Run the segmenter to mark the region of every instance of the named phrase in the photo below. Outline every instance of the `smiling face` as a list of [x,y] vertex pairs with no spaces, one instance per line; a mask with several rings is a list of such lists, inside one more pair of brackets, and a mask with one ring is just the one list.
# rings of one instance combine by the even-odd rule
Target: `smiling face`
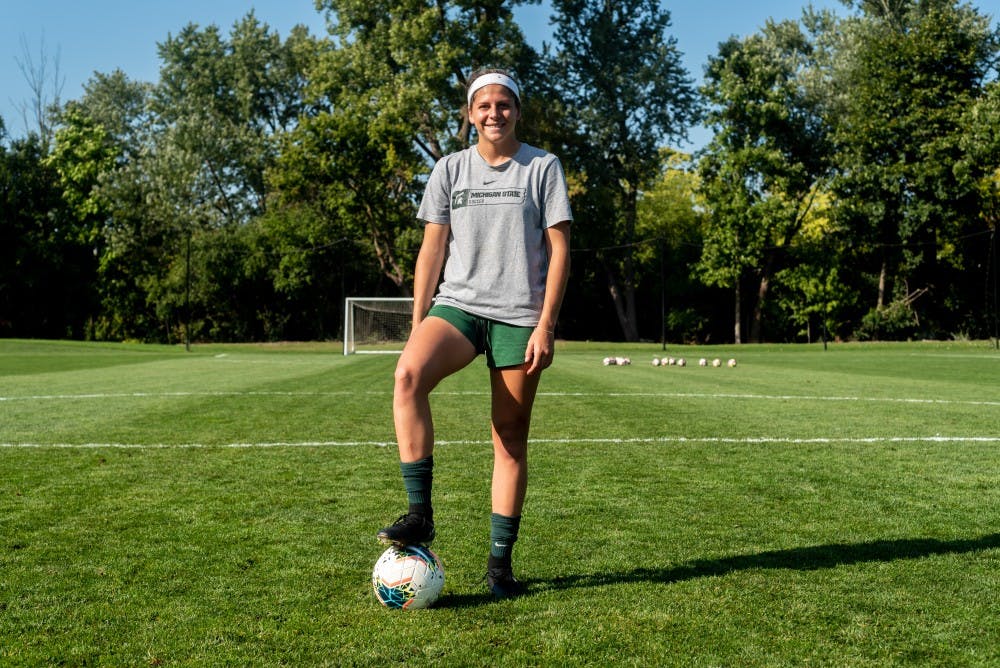
[[477,131],[480,143],[485,142],[499,148],[517,143],[515,131],[517,121],[521,118],[520,110],[516,98],[510,89],[500,84],[489,84],[475,92],[469,110],[470,119]]

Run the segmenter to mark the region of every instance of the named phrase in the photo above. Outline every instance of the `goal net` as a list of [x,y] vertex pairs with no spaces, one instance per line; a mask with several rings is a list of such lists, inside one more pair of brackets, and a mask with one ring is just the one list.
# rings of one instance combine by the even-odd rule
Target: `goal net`
[[410,332],[412,321],[413,298],[375,298],[355,297],[345,299],[344,332],[344,355],[359,353],[378,353],[397,354],[401,352]]

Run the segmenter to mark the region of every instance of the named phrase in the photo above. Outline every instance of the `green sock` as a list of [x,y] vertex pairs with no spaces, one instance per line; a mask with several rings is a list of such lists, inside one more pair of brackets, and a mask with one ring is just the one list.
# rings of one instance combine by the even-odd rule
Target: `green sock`
[[513,517],[492,513],[490,521],[490,552],[491,562],[510,564],[511,556],[514,544],[517,540],[521,516]]
[[433,456],[429,456],[414,462],[401,462],[400,467],[409,505],[409,512],[424,515],[429,519],[433,516],[431,498],[433,474]]

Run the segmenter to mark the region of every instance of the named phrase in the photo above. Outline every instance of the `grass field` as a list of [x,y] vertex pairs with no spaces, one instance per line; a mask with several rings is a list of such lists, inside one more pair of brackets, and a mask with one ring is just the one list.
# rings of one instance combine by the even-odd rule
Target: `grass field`
[[[689,359],[687,368],[650,366],[660,346],[560,343],[555,365],[544,376],[533,423],[531,486],[514,562],[530,593],[512,601],[492,602],[483,583],[489,515],[488,381],[481,360],[443,383],[433,400],[438,438],[435,478],[436,550],[446,567],[445,595],[431,611],[393,612],[379,607],[369,587],[370,568],[382,550],[372,535],[405,508],[391,421],[392,356],[341,356],[337,344],[174,347],[0,340],[0,665],[445,665],[883,666],[888,665],[997,666],[1000,656],[1000,354],[987,342],[807,346],[677,347],[668,353]],[[702,356],[738,359],[737,368],[702,368],[689,363]],[[630,367],[603,367],[604,355],[631,355]]]

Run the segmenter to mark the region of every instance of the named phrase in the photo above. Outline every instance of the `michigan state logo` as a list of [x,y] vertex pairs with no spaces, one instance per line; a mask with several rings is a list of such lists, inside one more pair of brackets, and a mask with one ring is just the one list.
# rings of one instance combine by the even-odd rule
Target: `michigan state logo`
[[451,205],[452,210],[465,207],[468,203],[469,193],[468,189],[452,192]]

